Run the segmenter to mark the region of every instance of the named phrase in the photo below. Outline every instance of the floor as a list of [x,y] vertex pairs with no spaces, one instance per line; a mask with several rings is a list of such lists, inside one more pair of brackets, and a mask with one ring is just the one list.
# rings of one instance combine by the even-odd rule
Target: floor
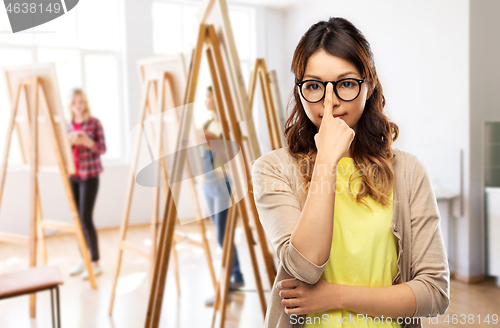
[[[108,315],[110,296],[117,251],[118,229],[99,230],[101,261],[104,273],[97,278],[98,290],[92,290],[89,283],[77,277],[71,277],[67,272],[79,259],[75,238],[70,235],[57,235],[47,238],[49,264],[57,265],[63,274],[64,284],[61,288],[62,327],[79,328],[135,328],[144,326],[149,293],[148,271],[149,261],[135,253],[125,252],[117,292],[113,316]],[[213,308],[204,306],[204,300],[214,294],[203,250],[184,241],[179,241],[176,247],[178,251],[181,289],[181,295],[177,296],[175,276],[171,265],[169,269],[161,318],[160,327],[190,328],[195,327],[211,327]],[[424,327],[438,327],[463,326],[460,322],[464,315],[470,315],[468,327],[500,327],[500,321],[493,325],[494,313],[497,321],[500,314],[500,288],[496,286],[493,279],[473,285],[451,280],[451,305],[446,314],[437,318],[437,324],[424,320]],[[232,301],[229,305],[226,320],[226,328],[254,328],[263,326],[263,316],[260,308],[243,231],[240,226],[236,230],[235,241],[238,248],[246,283],[243,292],[233,293]],[[29,319],[29,298],[26,296],[0,301],[0,327],[5,328],[29,327],[34,328],[51,327],[49,292],[41,292],[37,298],[37,318]],[[28,247],[23,245],[0,244],[0,274],[22,269],[28,266]],[[149,227],[145,226],[130,227],[127,240],[136,245],[142,245],[146,251],[151,243]],[[212,224],[207,220],[207,235],[211,245],[213,261],[218,275],[222,252],[216,241]],[[197,225],[193,224],[178,225],[177,230],[188,235],[192,239],[200,240]],[[270,289],[263,278],[265,291]],[[486,315],[489,315],[490,324],[485,323]],[[454,317],[458,322],[453,324]],[[263,267],[259,256],[259,264]],[[270,295],[266,291],[266,299]]]
[[[114,270],[117,256],[118,229],[106,229],[98,232],[101,257],[100,263],[104,273],[97,278],[98,290],[91,289],[89,282],[77,277],[71,277],[68,272],[72,266],[78,262],[79,256],[75,237],[71,235],[58,235],[47,238],[48,264],[58,265],[63,275],[64,283],[60,290],[61,296],[62,327],[79,328],[135,328],[144,326],[149,294],[149,283],[148,278],[149,260],[130,251],[124,253],[112,318],[108,314]],[[174,271],[170,264],[161,317],[160,327],[210,327],[213,315],[213,307],[205,307],[205,300],[214,294],[205,255],[201,248],[194,246],[183,240],[178,242],[176,248],[178,252],[181,293],[178,297]],[[226,328],[255,328],[263,325],[263,317],[258,300],[243,229],[238,225],[235,234],[235,242],[238,248],[246,284],[242,292],[233,293],[226,318]],[[24,296],[0,301],[0,327],[7,328],[30,327],[34,328],[51,327],[50,296],[49,292],[40,292],[37,297],[37,319],[29,319],[29,296]],[[28,247],[23,245],[0,244],[0,274],[23,269],[28,267]],[[151,243],[149,226],[129,227],[127,240],[135,245],[141,245],[146,251]],[[218,277],[222,253],[215,239],[215,231],[211,223],[207,219],[206,224],[215,270]],[[195,240],[202,241],[196,223],[178,225],[177,230]],[[269,283],[264,288],[268,299]],[[259,261],[262,269],[264,264]]]

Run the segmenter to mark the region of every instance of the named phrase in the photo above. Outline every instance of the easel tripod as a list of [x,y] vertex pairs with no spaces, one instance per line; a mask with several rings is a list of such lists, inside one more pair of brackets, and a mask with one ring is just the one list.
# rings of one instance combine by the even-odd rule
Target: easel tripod
[[[47,228],[64,231],[76,234],[80,251],[89,274],[89,279],[92,289],[98,289],[90,261],[90,258],[80,222],[79,215],[69,182],[68,171],[63,160],[61,146],[55,128],[56,120],[52,114],[47,101],[47,95],[45,91],[42,78],[34,76],[20,81],[14,94],[11,117],[9,122],[2,166],[0,170],[0,200],[1,202],[4,187],[10,147],[16,120],[27,120],[29,125],[30,151],[30,234],[29,239],[30,263],[32,267],[37,265],[37,257],[38,241],[41,241],[41,256],[42,264],[47,264],[47,258],[45,238],[43,229]],[[38,127],[40,122],[46,122],[49,127],[51,141],[55,151],[55,155],[73,220],[74,226],[60,223],[42,220],[42,214],[38,181],[39,155],[38,149],[39,141]],[[21,92],[26,98],[27,109],[24,117],[18,117]],[[36,299],[35,294],[30,294],[30,314],[33,318],[36,313]]]
[[[157,247],[157,240],[159,223],[160,188],[153,188],[153,208],[151,220],[151,248],[149,253],[126,241],[126,236],[135,181],[135,174],[141,144],[140,139],[146,132],[144,128],[147,113],[156,120],[152,124],[157,123],[151,130],[152,134],[150,138],[154,141],[153,145],[158,158],[161,158],[161,165],[158,165],[158,178],[162,177],[165,187],[165,192],[169,189],[163,151],[163,122],[166,109],[164,105],[166,100],[170,103],[167,107],[173,111],[175,120],[179,121],[173,93],[173,80],[169,72],[159,72],[155,78],[149,78],[143,81],[143,89],[139,121],[141,125],[134,151],[126,195],[125,208],[120,229],[120,237],[118,255],[113,284],[109,310],[109,315],[112,315],[117,284],[124,250],[136,251],[150,260],[150,278],[152,278]],[[188,239],[189,243],[204,250],[214,288],[216,287],[216,278],[204,223],[199,204],[194,181],[190,179],[190,190],[202,242]],[[174,268],[176,277],[178,294],[180,294],[180,287],[177,256],[175,241],[185,239],[180,234],[176,234],[171,249],[174,259]],[[189,164],[187,168],[188,177],[192,177],[192,170]]]

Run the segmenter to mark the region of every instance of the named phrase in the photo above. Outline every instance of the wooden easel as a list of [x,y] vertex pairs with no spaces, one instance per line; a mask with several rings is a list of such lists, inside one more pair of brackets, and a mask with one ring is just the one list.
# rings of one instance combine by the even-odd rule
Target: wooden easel
[[[276,110],[279,131],[281,136],[284,136],[283,132],[283,128],[286,123],[286,118],[285,107],[283,106],[279,89],[277,74],[276,70],[271,70],[268,74],[270,85],[271,92],[275,110]],[[285,145],[287,144],[285,138]]]
[[[163,156],[163,114],[168,108],[173,110],[175,120],[179,123],[178,112],[174,109],[178,106],[174,92],[174,81],[170,73],[165,71],[159,72],[152,77],[146,78],[145,73],[140,67],[143,86],[143,92],[140,115],[141,133],[138,133],[130,172],[124,213],[120,230],[120,238],[117,263],[115,273],[109,311],[109,315],[112,315],[117,284],[123,252],[126,249],[136,251],[150,260],[150,281],[153,277],[154,261],[156,254],[159,220],[160,188],[153,188],[153,210],[151,222],[151,236],[152,243],[150,252],[145,252],[125,240],[127,231],[133,190],[135,183],[135,175],[141,142],[143,125],[147,115],[151,116],[159,114],[157,126],[152,127],[153,138],[157,153],[162,163],[159,167],[158,178],[161,174],[165,185],[164,190],[166,195],[168,185],[166,168]],[[206,235],[206,231],[198,200],[194,181],[190,179],[190,190],[195,208],[195,212],[202,239],[201,243],[188,238],[189,243],[204,249],[214,287],[216,287],[216,278],[211,256],[210,249]],[[163,61],[178,64],[184,69],[184,63],[181,55],[148,59],[142,61],[143,65],[149,64],[160,67]],[[181,234],[175,234],[175,239],[171,249],[174,257],[174,265],[178,294],[180,294],[180,287],[177,258],[175,247],[175,241],[185,239]],[[192,178],[192,170],[188,164],[188,176]],[[180,92],[184,91],[184,85],[178,86]],[[170,104],[165,104],[166,99]]]
[[[219,68],[224,70],[228,82],[227,87],[223,90],[227,106],[231,106],[228,115],[234,115],[233,129],[235,129],[235,133],[241,135],[241,144],[234,136],[230,139],[238,142],[244,150],[247,170],[245,173],[247,181],[251,181],[251,176],[250,171],[254,161],[261,156],[260,149],[258,142],[247,95],[233,34],[232,32],[226,0],[205,0],[202,4],[202,9],[201,24],[209,24],[214,26],[216,36],[212,42],[212,47],[218,49],[217,53],[220,55],[220,63],[215,62]],[[264,230],[260,222],[258,214],[253,198],[253,189],[250,183],[248,192],[252,195],[250,198],[245,198],[247,205],[253,218],[254,228],[257,234],[270,288],[272,287],[276,276],[276,268],[269,250],[272,246],[266,237]],[[216,80],[218,75],[212,75],[212,79]],[[246,216],[248,212],[240,214]],[[216,50],[214,50],[214,57],[216,54]],[[249,221],[244,219],[244,223]]]
[[[242,145],[241,160],[238,166],[232,160],[230,164],[236,188],[246,185],[246,181],[251,181],[250,169],[252,156],[258,155],[259,150],[244,88],[239,88],[243,93],[242,103],[238,102],[231,93],[231,87],[235,87],[228,75],[229,68],[225,66],[219,45],[218,35],[213,25],[201,24],[195,49],[191,61],[187,88],[183,104],[189,104],[194,102],[197,83],[202,53],[205,48],[213,82],[213,87],[217,110],[223,130],[224,140],[234,140],[238,145]],[[254,242],[248,216],[249,209],[254,217],[257,231],[261,241],[260,245],[262,249],[271,287],[275,277],[275,270],[262,227],[259,221],[253,198],[251,183],[248,187],[248,194],[242,200],[237,203],[238,207],[230,208],[223,249],[225,253],[216,296],[216,304],[214,312],[214,320],[219,306],[219,296],[222,291],[222,299],[221,328],[224,324],[225,308],[228,291],[230,275],[228,274],[232,260],[231,252],[236,218],[236,209],[242,218],[262,311],[264,317],[266,310],[266,303],[256,259],[255,251],[253,247]],[[171,188],[167,193],[166,208],[160,238],[159,251],[156,258],[155,271],[150,297],[145,327],[150,328],[158,326],[168,266],[170,247],[172,242],[176,215],[176,210],[172,200],[179,192],[179,188]],[[181,149],[188,132],[184,127],[189,126],[192,119],[192,111],[184,110],[181,121],[182,127],[179,133],[178,143],[176,149]],[[170,174],[174,176],[181,176],[185,157],[185,152],[176,152],[173,167]],[[245,107],[240,114],[240,119],[243,123],[238,122],[237,110],[241,104]],[[242,129],[246,129],[247,137],[243,136]],[[220,6],[225,8],[227,13],[224,1]],[[234,192],[231,196],[234,205]]]
[[[262,282],[260,280],[256,259],[251,241],[253,237],[246,212],[245,203],[240,201],[238,207],[234,206],[230,207],[228,215],[228,221],[226,225],[225,236],[223,244],[223,257],[221,265],[221,274],[217,290],[215,296],[214,309],[211,328],[215,327],[217,316],[217,312],[220,311],[220,328],[224,328],[226,310],[231,273],[233,254],[234,237],[236,225],[236,212],[238,208],[241,213],[248,244],[251,256],[252,265],[256,279],[257,291],[260,299],[261,307],[264,317],[267,308],[263,292]],[[206,50],[207,58],[212,78],[217,111],[223,126],[223,134],[225,140],[235,140],[229,139],[230,133],[230,126],[228,120],[233,124],[237,123],[234,115],[228,119],[226,110],[230,112],[230,105],[224,108],[224,103],[222,97],[222,92],[228,88],[228,82],[222,67],[217,67],[217,64],[222,65],[220,54],[214,45],[216,40],[215,28],[210,24],[205,31],[208,35],[208,43],[209,47]],[[242,139],[240,134],[237,142],[241,145]],[[233,172],[238,169],[232,165],[231,171]],[[218,75],[218,69],[222,70],[222,74]],[[231,196],[234,205],[234,193]],[[221,81],[216,81],[219,75]]]
[[[43,229],[47,228],[64,231],[76,234],[77,239],[84,262],[89,274],[89,280],[92,288],[97,290],[97,286],[91,264],[86,242],[83,233],[77,208],[68,178],[69,174],[62,153],[61,144],[56,129],[56,124],[64,124],[64,118],[60,116],[56,117],[50,107],[43,78],[39,76],[21,78],[15,89],[11,90],[12,110],[11,117],[9,122],[2,166],[0,173],[0,202],[1,202],[5,181],[12,135],[17,122],[23,122],[28,129],[23,132],[29,132],[29,140],[23,139],[25,147],[30,147],[30,197],[31,201],[30,214],[30,234],[29,238],[30,260],[30,267],[37,266],[37,242],[41,241],[41,261],[43,265],[47,265],[47,258],[45,238]],[[40,122],[46,122],[50,133],[50,142],[55,151],[55,156],[68,201],[74,226],[50,221],[43,221],[38,183],[38,174],[40,161],[39,144],[39,128]],[[30,294],[30,317],[36,317],[36,294]],[[20,105],[21,92],[25,92],[26,112],[21,114]],[[21,134],[20,128],[16,127],[20,136]]]
[[257,80],[259,81],[261,88],[261,93],[263,100],[264,110],[266,121],[268,128],[269,138],[272,151],[273,150],[284,147],[284,142],[283,133],[279,119],[278,111],[280,108],[276,106],[279,102],[275,98],[280,96],[273,92],[270,75],[268,73],[264,58],[257,58],[254,65],[250,78],[248,96],[249,94],[250,109],[252,109],[253,102]]

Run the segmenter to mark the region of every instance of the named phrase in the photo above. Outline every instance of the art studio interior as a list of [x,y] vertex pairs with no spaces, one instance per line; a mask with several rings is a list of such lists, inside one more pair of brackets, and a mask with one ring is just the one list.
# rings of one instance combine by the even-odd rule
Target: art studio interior
[[[390,327],[446,327],[459,324],[475,327],[500,325],[500,110],[498,103],[500,2],[493,0],[356,0],[105,0],[36,1],[37,5],[9,0],[0,11],[0,328],[38,327],[110,328],[205,327],[248,328],[347,327],[337,318],[364,313],[367,317],[393,317]],[[376,209],[372,212],[350,193],[312,188],[319,181],[345,184],[356,169],[365,188],[357,191]],[[336,168],[334,175],[320,172],[323,164]],[[374,327],[383,324],[361,322],[349,326]],[[419,320],[399,322],[395,318]]]

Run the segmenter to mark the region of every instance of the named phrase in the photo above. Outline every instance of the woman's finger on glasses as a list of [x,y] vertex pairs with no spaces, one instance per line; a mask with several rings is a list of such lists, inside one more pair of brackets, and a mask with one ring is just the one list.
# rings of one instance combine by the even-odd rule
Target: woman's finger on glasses
[[330,82],[327,83],[324,104],[324,109],[323,118],[332,116],[333,108],[333,84]]

